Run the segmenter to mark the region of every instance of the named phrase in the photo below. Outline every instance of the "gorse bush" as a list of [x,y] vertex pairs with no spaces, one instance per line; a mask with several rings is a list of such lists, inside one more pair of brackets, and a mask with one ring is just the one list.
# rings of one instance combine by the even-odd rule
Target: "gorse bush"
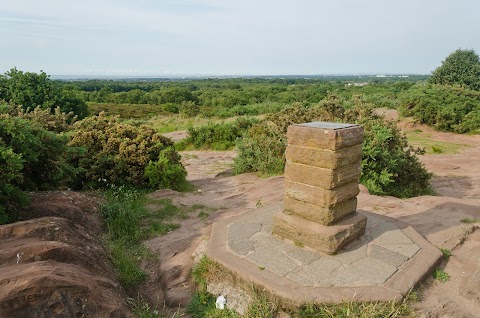
[[238,155],[235,159],[234,164],[234,172],[238,174],[251,171],[256,171],[263,175],[274,175],[282,173],[285,165],[285,151],[287,143],[286,134],[276,125],[267,121],[265,121],[254,125],[244,134],[242,139],[238,143]]
[[313,107],[306,107],[300,104],[296,104],[276,114],[269,115],[266,120],[251,127],[238,144],[239,154],[235,161],[235,172],[240,173],[250,171],[257,171],[264,175],[282,174],[285,166],[286,132],[287,127],[292,124],[315,121],[338,121],[364,125],[365,135],[363,146],[361,183],[365,185],[371,193],[407,197],[431,193],[429,182],[431,176],[416,155],[422,152],[409,146],[406,138],[393,122],[388,122],[373,113],[373,105],[366,103],[362,96],[355,96],[351,99],[344,100],[335,95],[331,95],[321,103]]
[[0,105],[0,113],[7,114],[16,117],[26,119],[41,125],[44,129],[58,133],[65,132],[71,129],[73,123],[77,121],[78,117],[73,114],[73,112],[68,113],[68,114],[61,111],[60,107],[55,108],[54,110],[48,109],[43,109],[39,107],[34,108],[33,110],[29,109],[24,109],[23,107],[4,103],[6,104]]
[[426,194],[430,194],[433,192],[429,183],[431,175],[424,167],[417,157],[418,154],[423,154],[422,150],[414,148],[408,145],[407,138],[401,132],[393,122],[387,122],[376,119],[362,122],[365,132],[362,159],[362,173],[360,182],[366,186],[370,193],[382,195],[390,195],[402,198],[411,197]]
[[80,170],[75,181],[75,186],[79,188],[90,187],[97,188],[108,184],[121,185],[125,184],[143,187],[147,186],[171,188],[175,190],[186,183],[184,169],[180,162],[180,157],[172,148],[173,142],[169,139],[160,135],[153,129],[146,126],[139,127],[119,123],[117,117],[108,117],[102,112],[100,115],[87,118],[74,124],[69,146],[82,149],[72,161]]
[[480,92],[467,89],[461,87],[433,85],[418,85],[412,88],[401,96],[401,107],[398,109],[403,116],[412,116],[421,123],[433,126],[436,130],[449,131],[459,133],[470,133],[478,131],[480,127],[479,112],[480,114]]
[[242,137],[243,133],[257,121],[257,120],[250,118],[239,118],[234,122],[229,123],[209,124],[198,127],[188,127],[188,137],[175,146],[178,149],[183,149],[190,147],[197,149],[202,149],[225,150],[232,149],[235,145],[238,139]]
[[22,172],[24,160],[22,160],[21,154],[15,153],[12,148],[7,146],[3,140],[0,140],[0,165],[2,168],[0,171],[0,224],[6,224],[15,221],[14,211],[14,207],[26,199],[22,192],[20,186],[22,182],[23,178]]
[[173,147],[168,147],[160,151],[157,161],[150,161],[145,169],[145,176],[148,180],[150,187],[163,189],[165,188],[169,188],[181,191],[186,190],[190,188],[186,178],[187,173],[180,161],[179,155]]
[[0,169],[0,222],[4,223],[14,221],[16,217],[14,211],[18,204],[26,201],[22,191],[49,190],[67,184],[77,172],[67,161],[72,152],[67,146],[67,137],[47,130],[36,121],[0,113],[0,165],[3,169]]
[[138,127],[118,123],[117,118],[108,118],[103,114],[71,124],[73,114],[64,114],[58,109],[52,114],[49,109],[35,108],[32,112],[3,102],[0,106],[0,163],[2,167],[0,171],[0,223],[15,221],[15,208],[26,199],[22,191],[47,190],[63,187],[86,188],[97,188],[109,185],[127,185],[140,187],[169,188],[176,190],[189,190],[189,184],[186,180],[186,172],[180,161],[180,157],[173,147],[171,140],[160,135],[154,130],[145,126]]
[[72,167],[67,164],[67,157],[71,152],[67,145],[67,137],[46,130],[42,127],[29,120],[8,115],[0,115],[0,138],[2,146],[21,156],[22,166],[21,188],[25,190],[47,190],[57,188],[59,185],[64,184],[75,174]]

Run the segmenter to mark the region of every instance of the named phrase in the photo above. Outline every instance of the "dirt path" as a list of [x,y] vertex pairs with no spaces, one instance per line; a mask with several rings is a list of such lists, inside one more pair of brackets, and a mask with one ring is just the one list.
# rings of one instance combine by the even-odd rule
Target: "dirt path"
[[205,206],[208,213],[207,217],[201,218],[194,216],[181,222],[180,228],[164,236],[148,240],[145,244],[159,255],[160,262],[147,268],[153,280],[141,288],[145,297],[161,306],[163,302],[171,307],[185,306],[193,293],[194,288],[188,275],[193,264],[192,254],[205,237],[207,237],[212,223],[222,219],[237,215],[258,207],[281,201],[283,197],[283,177],[274,177],[262,179],[253,174],[232,175],[231,167],[236,153],[232,151],[184,151],[182,155],[182,160],[188,172],[188,178],[193,184],[197,190],[192,193],[180,193],[168,190],[160,191],[151,194],[151,198],[172,198],[175,205],[184,206],[200,205]]
[[[422,286],[421,299],[415,306],[419,316],[428,317],[480,317],[480,231],[474,232],[479,224],[464,224],[461,219],[480,219],[480,135],[470,136],[436,132],[428,127],[402,125],[405,130],[420,129],[434,139],[466,145],[458,154],[439,154],[422,156],[421,159],[433,174],[432,185],[439,196],[425,196],[404,200],[395,198],[369,195],[365,188],[361,186],[358,208],[364,210],[397,218],[409,224],[436,246],[452,250],[452,257],[441,265],[451,278],[446,284],[429,278]],[[204,238],[208,235],[211,223],[262,206],[281,201],[283,197],[283,177],[259,178],[253,174],[246,174],[235,176],[231,174],[231,164],[235,156],[234,152],[188,151],[182,153],[183,161],[188,171],[189,178],[199,190],[195,193],[181,194],[170,191],[160,191],[151,195],[155,197],[172,197],[175,204],[186,205],[200,204],[214,209],[206,219],[192,218],[183,221],[180,229],[165,236],[149,240],[145,244],[160,255],[161,262],[158,268],[152,268],[151,272],[162,273],[153,279],[163,287],[160,296],[157,287],[144,289],[153,297],[165,300],[168,305],[173,306],[186,304],[193,289],[187,274],[193,262],[191,255]]]

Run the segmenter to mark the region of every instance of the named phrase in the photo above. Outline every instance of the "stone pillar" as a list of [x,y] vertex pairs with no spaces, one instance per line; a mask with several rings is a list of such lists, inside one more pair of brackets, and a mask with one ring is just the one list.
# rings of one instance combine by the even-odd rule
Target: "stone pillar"
[[365,233],[366,217],[356,211],[357,201],[356,197],[359,192],[358,184],[361,172],[361,164],[363,133],[363,127],[358,125],[321,122],[308,123],[289,126],[287,134],[288,145],[286,152],[284,211],[274,216],[273,229],[273,234],[312,248],[318,251],[332,254]]

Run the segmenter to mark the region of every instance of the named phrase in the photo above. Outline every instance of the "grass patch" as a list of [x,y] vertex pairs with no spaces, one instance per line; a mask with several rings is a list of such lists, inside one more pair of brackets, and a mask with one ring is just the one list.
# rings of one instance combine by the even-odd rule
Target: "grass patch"
[[115,241],[109,240],[106,246],[110,253],[113,263],[119,274],[119,282],[127,289],[135,286],[145,281],[147,274],[139,267],[138,260],[145,256],[148,252],[141,249],[147,249],[141,245],[132,244],[128,241],[118,240]]
[[177,206],[173,204],[171,199],[167,198],[161,199],[151,199],[147,201],[152,207],[143,215],[142,228],[142,239],[147,239],[153,236],[164,235],[178,228],[180,225],[174,221],[188,218],[191,214],[197,212],[200,218],[206,218],[209,214],[209,208],[203,205],[197,204],[190,206]]
[[[178,228],[179,224],[172,221],[179,218],[185,218],[193,211],[206,208],[201,205],[195,205],[191,207],[178,207],[172,204],[171,199],[152,200],[145,197],[147,192],[133,188],[112,186],[104,194],[106,201],[101,208],[106,233],[104,239],[104,243],[110,254],[114,265],[118,272],[120,281],[125,288],[132,288],[143,282],[148,275],[142,270],[138,263],[143,259],[154,258],[154,254],[141,244],[141,241],[156,236],[163,235]],[[155,209],[147,209],[147,205],[153,202],[155,203]]]
[[192,276],[193,280],[197,286],[197,290],[189,304],[187,306],[186,311],[192,318],[215,317],[238,317],[237,313],[226,309],[222,310],[216,309],[215,302],[217,298],[215,296],[207,292],[207,280],[211,275],[215,275],[221,271],[220,267],[214,262],[206,257],[202,257],[192,268]]
[[298,241],[294,241],[294,245],[298,247],[303,248],[304,246],[304,244],[302,242]]
[[169,317],[171,318],[184,317],[179,311],[173,313],[165,307],[161,310],[153,310],[150,306],[148,302],[139,295],[136,299],[132,298],[127,298],[127,303],[132,310],[133,314],[138,318],[165,318]]
[[257,120],[253,118],[239,118],[232,122],[216,123],[211,123],[206,125],[193,127],[188,127],[188,137],[177,143],[175,146],[178,151],[196,149],[208,149],[221,151],[233,149],[238,141],[243,135]]
[[443,257],[447,262],[448,260],[452,255],[452,254],[451,250],[444,248],[440,248],[441,251],[443,255]]
[[480,222],[480,220],[478,219],[466,218],[464,218],[460,220],[460,222],[468,224],[476,223]]
[[445,282],[449,280],[449,276],[446,272],[439,268],[437,268],[433,273],[433,277],[437,280],[441,282]]
[[424,148],[427,154],[455,154],[460,152],[464,148],[468,147],[468,145],[460,144],[453,143],[449,142],[440,141],[432,139],[432,135],[428,133],[424,133],[420,130],[414,130],[406,133],[409,143],[413,146],[417,147]]
[[105,192],[106,202],[102,205],[101,210],[106,230],[105,244],[112,258],[112,261],[119,274],[119,279],[123,286],[128,289],[137,285],[143,282],[147,276],[141,269],[137,261],[146,255],[145,247],[140,244],[141,233],[140,224],[142,216],[146,213],[144,193],[132,188],[120,187],[113,186]]
[[185,153],[183,153],[181,155],[183,160],[184,159],[195,159],[199,158],[198,155]]
[[207,218],[208,218],[209,214],[207,211],[203,210],[199,212],[197,216],[201,219],[204,220]]
[[416,301],[417,297],[415,292],[409,292],[402,302],[398,302],[392,301],[384,303],[385,302],[346,302],[339,304],[308,304],[299,309],[295,317],[304,318],[325,317],[338,318],[356,317],[360,318],[381,317],[403,317],[411,313],[411,309],[409,307],[409,302]]
[[444,149],[436,145],[433,145],[431,146],[433,153],[438,154],[445,152],[442,150]]
[[222,122],[221,120],[209,119],[205,118],[195,117],[185,118],[180,115],[162,115],[149,118],[145,123],[149,126],[155,129],[160,133],[165,133],[182,130],[186,130],[190,127],[196,127],[218,122]]

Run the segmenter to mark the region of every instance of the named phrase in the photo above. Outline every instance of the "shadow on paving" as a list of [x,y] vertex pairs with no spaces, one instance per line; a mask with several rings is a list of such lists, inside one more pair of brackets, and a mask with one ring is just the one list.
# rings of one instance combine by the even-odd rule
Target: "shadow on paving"
[[[462,224],[461,220],[466,218],[475,219],[480,218],[480,206],[463,204],[454,202],[446,202],[437,205],[434,207],[423,212],[411,215],[399,217],[399,220],[410,225],[422,235],[425,236],[433,234]],[[425,222],[425,220],[429,220],[429,222]]]

